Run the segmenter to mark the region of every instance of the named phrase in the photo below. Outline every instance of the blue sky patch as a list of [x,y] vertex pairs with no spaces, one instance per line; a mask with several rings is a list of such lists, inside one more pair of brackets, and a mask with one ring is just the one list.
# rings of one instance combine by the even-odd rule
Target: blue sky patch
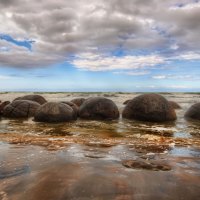
[[30,40],[17,40],[10,36],[11,35],[4,34],[0,34],[0,39],[3,40],[4,40],[11,43],[16,44],[14,45],[25,47],[31,51],[32,49],[32,44],[36,41]]

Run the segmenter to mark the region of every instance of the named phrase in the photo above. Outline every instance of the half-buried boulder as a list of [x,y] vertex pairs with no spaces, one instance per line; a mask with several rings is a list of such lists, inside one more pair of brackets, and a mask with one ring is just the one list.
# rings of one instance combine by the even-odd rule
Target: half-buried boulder
[[74,110],[68,105],[64,103],[56,102],[48,102],[44,104],[38,109],[38,110],[34,117],[35,121],[42,122],[47,122],[51,123],[58,122],[65,122],[70,121],[75,119],[74,114]]
[[116,105],[112,100],[102,97],[93,97],[88,99],[80,106],[79,113],[80,118],[86,119],[99,120],[117,119],[119,117],[119,113],[118,109]]
[[71,102],[67,101],[64,101],[60,103],[63,103],[69,106],[73,109],[74,113],[74,118],[76,119],[78,115],[78,111],[79,109],[77,105]]
[[145,94],[136,97],[130,101],[128,103],[122,113],[123,118],[141,120],[141,121],[158,122],[171,121],[176,120],[176,114],[174,110],[167,100],[162,96],[157,94]]
[[173,101],[168,101],[173,108],[176,109],[181,109],[181,106],[177,103]]
[[27,100],[16,100],[6,106],[3,110],[3,115],[4,117],[17,118],[21,118],[30,117],[34,116],[37,110],[40,106],[41,105],[36,102]]
[[41,105],[47,102],[45,98],[40,95],[24,95],[26,96],[16,98],[15,100],[14,98],[14,102],[16,100],[28,100],[36,102],[40,104]]
[[195,103],[197,104],[192,105],[187,111],[184,116],[185,118],[189,119],[200,120],[200,103]]
[[76,99],[72,99],[71,102],[75,104],[79,107],[81,106],[86,99],[84,98],[74,98]]

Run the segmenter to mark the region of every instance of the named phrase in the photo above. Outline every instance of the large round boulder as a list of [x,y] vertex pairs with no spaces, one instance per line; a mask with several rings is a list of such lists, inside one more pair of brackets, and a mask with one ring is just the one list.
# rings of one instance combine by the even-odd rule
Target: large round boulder
[[157,94],[144,94],[139,96],[138,96],[133,99],[129,101],[122,113],[122,117],[129,119],[134,119],[142,121],[157,122],[171,121],[176,120],[176,114],[174,110],[167,100],[162,96]]
[[75,104],[79,107],[81,106],[86,99],[84,98],[74,98],[76,99],[72,99],[71,102]]
[[84,101],[84,102],[79,109],[79,114],[80,118],[87,119],[97,120],[112,119],[116,119],[119,117],[119,113],[118,109],[116,105],[112,100],[102,97],[92,97]]
[[22,97],[17,97],[19,98],[14,99],[14,101],[17,100],[28,100],[36,102],[40,104],[41,105],[47,102],[45,98],[40,95],[34,95],[36,94],[32,95],[26,95]]
[[187,111],[184,116],[185,118],[189,119],[200,120],[200,103],[195,103],[197,104],[192,105]]
[[3,115],[4,117],[17,118],[21,118],[30,117],[34,116],[34,115],[39,107],[41,106],[37,102],[26,100],[16,100],[6,106],[3,110]]
[[75,119],[74,114],[74,110],[68,105],[64,103],[58,102],[48,102],[44,104],[38,109],[38,110],[34,117],[35,121],[42,122],[48,122],[52,123],[57,122],[65,122],[70,121]]
[[0,100],[0,115],[4,114],[3,113],[4,108],[9,104],[10,104],[10,101],[6,101],[2,102]]
[[74,118],[76,119],[78,115],[78,111],[79,109],[77,105],[69,101],[64,101],[60,102],[63,103],[69,106],[73,109],[74,113]]
[[181,106],[176,102],[172,101],[168,101],[173,108],[176,109],[181,109]]

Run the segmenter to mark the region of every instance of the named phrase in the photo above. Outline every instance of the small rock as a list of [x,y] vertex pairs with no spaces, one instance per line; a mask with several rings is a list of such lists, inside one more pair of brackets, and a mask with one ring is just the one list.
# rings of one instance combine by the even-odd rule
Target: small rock
[[158,164],[152,161],[136,160],[126,160],[122,162],[122,165],[128,168],[139,169],[143,169],[157,171],[167,171],[171,170],[171,167],[168,165],[162,164]]

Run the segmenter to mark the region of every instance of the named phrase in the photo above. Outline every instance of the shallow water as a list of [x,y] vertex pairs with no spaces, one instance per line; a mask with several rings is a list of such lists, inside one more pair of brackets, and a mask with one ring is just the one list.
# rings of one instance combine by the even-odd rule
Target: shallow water
[[[200,95],[196,94],[169,93],[163,95],[169,100],[175,101],[181,105],[182,109],[176,110],[178,118],[176,122],[164,123],[148,123],[121,119],[110,122],[108,121],[94,121],[78,120],[72,123],[49,124],[45,123],[36,123],[31,119],[17,120],[13,120],[2,118],[0,122],[0,162],[0,199],[20,199],[82,199],[134,199],[138,200],[143,199],[193,199],[199,199],[200,195],[200,122],[187,122],[183,117],[186,110],[193,104],[200,101]],[[111,99],[116,103],[121,111],[124,107],[123,102],[134,97],[139,94],[100,93],[96,94],[57,93],[55,94],[44,94],[42,95],[50,101],[57,101],[70,100],[76,97],[105,96]],[[13,100],[14,98],[24,94],[8,93],[0,95],[0,100]]]

